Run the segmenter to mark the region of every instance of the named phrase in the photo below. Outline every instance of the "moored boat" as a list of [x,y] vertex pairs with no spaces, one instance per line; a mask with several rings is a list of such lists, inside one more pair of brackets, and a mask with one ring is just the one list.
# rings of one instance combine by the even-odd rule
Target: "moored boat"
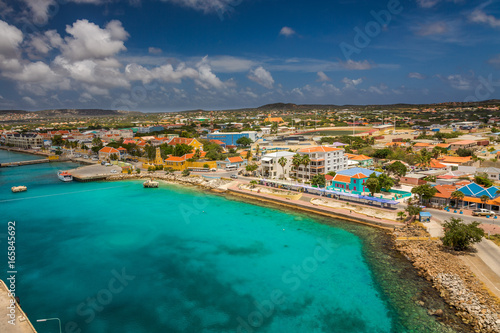
[[27,187],[25,186],[13,186],[11,189],[13,193],[22,192],[27,191]]
[[65,171],[58,171],[58,178],[62,181],[66,182],[74,180],[73,179],[73,177],[69,172]]
[[143,185],[146,188],[157,188],[159,187],[159,183],[155,181],[151,180],[148,180],[144,182]]

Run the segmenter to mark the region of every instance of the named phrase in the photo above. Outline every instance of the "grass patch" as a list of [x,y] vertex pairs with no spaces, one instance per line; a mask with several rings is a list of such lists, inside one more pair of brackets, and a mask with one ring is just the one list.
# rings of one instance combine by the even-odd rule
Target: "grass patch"
[[486,236],[486,238],[493,241],[496,245],[500,247],[500,234],[498,234],[494,235]]

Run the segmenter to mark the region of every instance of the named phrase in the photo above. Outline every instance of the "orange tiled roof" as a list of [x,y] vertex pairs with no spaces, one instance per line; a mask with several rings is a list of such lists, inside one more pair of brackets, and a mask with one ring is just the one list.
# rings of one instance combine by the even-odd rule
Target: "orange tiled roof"
[[184,156],[180,157],[174,156],[170,156],[164,161],[176,162],[180,162],[185,161],[185,160]]
[[462,157],[456,156],[444,156],[438,159],[444,163],[465,163],[470,161],[471,160],[471,156]]
[[372,158],[365,155],[354,155],[354,157],[350,159],[360,161],[367,160],[371,160]]
[[353,176],[351,178],[361,179],[368,178],[367,176],[361,173],[358,173]]
[[192,143],[194,139],[192,138],[185,138],[175,137],[177,138],[172,138],[168,143],[169,145],[186,144],[188,145]]
[[420,143],[417,143],[413,146],[416,147],[429,147],[432,145],[428,143],[424,143],[418,142]]
[[441,144],[437,144],[436,147],[447,148],[451,147],[450,146],[450,144],[444,143],[439,143]]
[[350,183],[351,177],[344,175],[336,174],[333,180],[338,182],[349,183]]
[[456,144],[460,145],[464,145],[476,143],[476,141],[470,140],[461,140],[463,141],[459,141],[451,143],[451,144],[456,145]]
[[103,147],[100,151],[99,149],[99,153],[118,153],[120,152],[116,149],[112,147]]
[[228,159],[230,163],[243,162],[243,160],[241,156],[237,156],[235,157],[228,157]]

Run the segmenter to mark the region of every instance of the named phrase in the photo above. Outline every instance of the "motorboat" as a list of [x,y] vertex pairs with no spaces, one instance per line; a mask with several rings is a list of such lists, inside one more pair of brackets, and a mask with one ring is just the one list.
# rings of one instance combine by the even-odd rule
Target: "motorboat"
[[58,171],[58,177],[61,181],[66,182],[72,181],[73,179],[73,177],[69,172],[65,171]]

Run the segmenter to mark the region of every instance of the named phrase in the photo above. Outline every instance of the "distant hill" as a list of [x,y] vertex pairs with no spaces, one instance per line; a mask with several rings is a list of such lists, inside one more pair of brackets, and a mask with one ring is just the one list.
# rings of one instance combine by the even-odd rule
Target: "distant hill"
[[13,114],[27,114],[32,113],[38,115],[39,118],[64,117],[91,117],[108,116],[131,115],[139,115],[143,114],[142,112],[134,111],[111,110],[101,109],[51,109],[47,110],[35,111],[13,110],[0,110],[0,115]]

